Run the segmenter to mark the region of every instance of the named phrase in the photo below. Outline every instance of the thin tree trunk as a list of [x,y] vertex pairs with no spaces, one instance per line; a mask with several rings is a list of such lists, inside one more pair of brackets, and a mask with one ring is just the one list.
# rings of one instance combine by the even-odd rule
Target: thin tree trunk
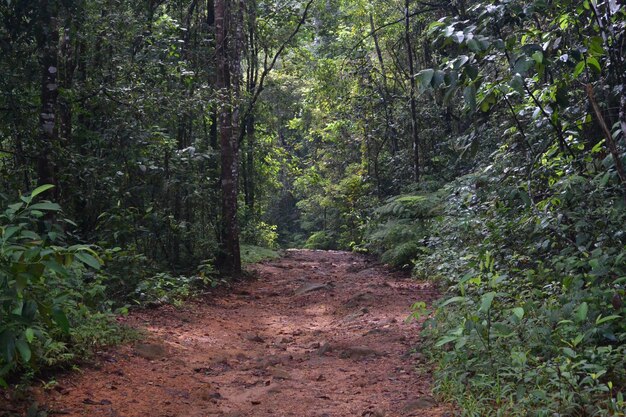
[[[245,202],[251,214],[254,212],[255,200],[255,150],[256,142],[255,117],[253,111],[245,115],[244,126],[246,141],[246,146],[244,158],[245,172],[245,179],[244,183],[245,191]],[[255,94],[259,75],[259,66],[258,51],[256,47],[256,11],[257,4],[255,0],[247,1],[248,10],[247,43],[247,59],[248,65],[246,85],[247,94],[251,97]]]
[[592,84],[587,84],[585,87],[587,94],[597,119],[600,125],[606,140],[606,143],[614,161],[616,170],[621,183],[623,196],[626,201],[626,172],[623,165],[617,145],[608,126],[603,116],[600,108],[595,99],[593,88]]
[[[63,39],[61,43],[62,63],[61,83],[63,90],[67,91],[71,90],[73,86],[74,74],[76,66],[76,59],[73,55],[73,48],[71,36],[72,17],[70,16],[65,24],[63,32]],[[62,97],[59,108],[60,118],[60,138],[66,147],[71,142],[72,130],[72,104],[67,98]]]
[[254,213],[255,203],[255,175],[254,152],[256,143],[255,130],[255,119],[253,115],[249,115],[246,124],[247,151],[246,153],[247,185],[245,199],[246,204],[251,213]]
[[387,72],[379,42],[378,34],[376,30],[373,15],[370,14],[369,19],[376,52],[380,67],[381,67],[381,72],[383,91],[383,106],[384,108],[386,125],[385,132],[386,137],[389,141],[392,155],[395,155],[399,149],[397,138],[397,133],[392,118],[392,112],[390,109],[390,103],[391,95],[387,81]]
[[[217,151],[218,147],[218,128],[217,130],[218,118],[217,109],[215,105],[210,106],[210,119],[211,121],[209,137],[209,145],[213,151]],[[206,19],[207,25],[213,32],[214,37],[210,44],[217,50],[216,40],[215,15],[215,4],[214,0],[207,0],[207,14]],[[216,84],[217,84],[216,76],[217,68],[212,68],[212,72],[209,76],[209,84],[217,88]],[[217,172],[217,162],[209,164],[211,172]]]
[[415,182],[419,181],[420,175],[419,146],[419,138],[416,102],[416,87],[414,63],[410,29],[410,14],[409,7],[410,0],[405,0],[405,39],[407,50],[407,54],[410,84],[410,99],[411,121],[411,128],[413,148],[413,178]]
[[[57,22],[57,11],[58,7],[55,0],[41,0],[40,9],[42,16],[41,22],[43,35],[40,40],[42,77],[41,82],[41,109],[39,118],[40,134],[39,152],[37,158],[37,172],[39,184],[52,184],[57,185],[57,181],[54,164],[53,157],[58,140],[57,111],[58,91],[58,46],[59,40]],[[47,198],[57,198],[59,194],[58,186],[47,194]]]

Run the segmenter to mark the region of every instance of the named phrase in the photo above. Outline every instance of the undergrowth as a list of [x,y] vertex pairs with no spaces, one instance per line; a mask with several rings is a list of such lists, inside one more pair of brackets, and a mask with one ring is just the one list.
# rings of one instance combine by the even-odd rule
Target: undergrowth
[[436,193],[422,193],[432,209],[426,211],[407,203],[406,195],[392,199],[378,210],[378,223],[369,236],[369,246],[393,266],[411,266],[416,277],[433,280],[449,290],[426,323],[424,352],[430,357],[435,368],[435,393],[446,401],[456,403],[464,416],[603,416],[624,415],[626,408],[623,393],[626,389],[626,328],[624,303],[626,278],[626,207],[602,169],[589,181],[565,169],[570,161],[563,160],[561,166],[539,166],[539,175],[549,179],[553,191],[532,200],[523,182],[506,170],[508,154],[500,153],[493,165],[444,185]]
[[242,264],[247,265],[256,263],[268,260],[276,259],[280,257],[280,253],[275,250],[263,247],[251,245],[241,245],[241,256]]
[[102,262],[98,248],[89,245],[75,244],[65,230],[73,225],[71,221],[63,218],[61,207],[47,200],[37,201],[40,195],[53,187],[43,186],[21,197],[19,202],[8,204],[0,215],[0,322],[0,385],[7,387],[9,382],[26,379],[44,369],[66,367],[89,356],[102,347],[122,342],[131,335],[116,324],[111,302],[107,301],[105,290],[105,275],[100,272]]
[[[145,307],[166,304],[180,305],[209,288],[228,282],[218,274],[210,261],[203,262],[192,272],[181,274],[159,270],[147,258],[130,247],[105,250],[92,245],[75,244],[76,237],[65,231],[74,227],[74,223],[64,218],[60,205],[46,200],[36,201],[52,186],[43,186],[22,197],[20,201],[6,206],[0,218],[0,386],[28,386],[34,377],[44,372],[68,368],[89,358],[104,347],[124,343],[139,337],[137,331],[118,325],[117,317],[128,312],[129,306],[136,305]],[[242,262],[247,264],[278,258],[278,252],[258,246],[242,245]]]

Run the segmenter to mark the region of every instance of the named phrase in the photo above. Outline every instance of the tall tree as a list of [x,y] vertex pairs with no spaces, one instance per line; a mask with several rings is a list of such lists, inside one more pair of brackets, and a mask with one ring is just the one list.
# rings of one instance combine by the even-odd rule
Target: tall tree
[[[37,157],[37,171],[39,184],[56,184],[56,177],[53,156],[58,140],[57,113],[58,89],[58,44],[59,40],[58,27],[58,3],[54,0],[41,0],[40,7],[41,32],[38,41],[41,53],[40,62],[42,74],[41,83],[41,108],[39,118],[40,136],[39,151]],[[59,193],[55,189],[54,194]]]
[[219,267],[223,272],[236,275],[241,273],[241,267],[238,218],[237,214],[238,206],[238,191],[239,163],[238,159],[239,149],[238,132],[239,128],[238,113],[240,53],[240,26],[238,4],[227,0],[215,0],[215,9],[217,67],[216,86],[219,92],[221,103],[219,114],[219,124],[221,160],[222,221],[221,229]]
[[419,147],[418,118],[417,113],[416,86],[414,63],[414,56],[411,38],[411,23],[410,19],[411,15],[409,7],[410,5],[410,0],[405,0],[405,39],[407,51],[407,55],[410,86],[410,102],[411,128],[413,152],[413,177],[414,181],[419,181],[420,174]]

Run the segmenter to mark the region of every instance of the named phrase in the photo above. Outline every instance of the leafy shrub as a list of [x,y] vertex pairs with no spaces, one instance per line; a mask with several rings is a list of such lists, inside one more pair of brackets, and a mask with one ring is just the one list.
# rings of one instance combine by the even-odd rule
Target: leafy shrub
[[331,250],[337,249],[336,237],[332,233],[325,231],[320,231],[314,233],[308,238],[304,247],[306,249]]
[[366,237],[367,242],[365,246],[372,252],[380,256],[382,261],[394,267],[405,268],[413,266],[418,254],[424,254],[427,249],[424,243],[430,232],[430,226],[436,217],[440,215],[443,209],[443,197],[446,190],[438,190],[429,193],[414,195],[401,195],[389,199],[381,206],[374,211],[374,217],[370,231]]
[[441,304],[434,319],[428,323],[433,351],[448,347],[436,355],[438,363],[436,390],[447,398],[459,402],[464,409],[465,415],[501,415],[514,416],[537,415],[612,415],[626,411],[626,404],[620,391],[626,382],[625,353],[626,328],[620,319],[625,312],[623,308],[616,309],[609,300],[614,291],[582,286],[564,287],[556,280],[539,290],[528,284],[520,290],[520,284],[495,271],[491,255],[487,252],[481,261],[482,267],[477,275],[469,274],[460,281],[458,287],[460,295],[448,299]]
[[121,303],[131,301],[139,284],[146,281],[151,277],[156,275],[158,271],[157,265],[146,256],[130,248],[123,249],[119,248],[115,248],[103,251],[103,256],[106,263],[102,272],[106,279],[106,293],[108,299],[113,300],[117,303]]
[[277,225],[272,225],[262,221],[248,221],[242,230],[241,235],[241,240],[248,244],[272,249],[276,249],[278,240]]
[[422,247],[417,243],[409,241],[410,242],[402,243],[393,247],[384,253],[381,258],[381,261],[393,267],[402,268],[410,267],[417,256],[422,250]]
[[[626,388],[625,355],[626,327],[623,320],[626,273],[626,247],[622,230],[626,220],[623,201],[602,180],[603,174],[581,183],[575,173],[563,176],[564,167],[557,165],[544,169],[544,175],[559,177],[534,205],[510,176],[505,182],[500,166],[490,167],[490,177],[476,174],[463,177],[445,187],[449,191],[442,217],[432,224],[429,235],[424,241],[429,250],[417,260],[414,271],[419,276],[445,279],[451,294],[440,304],[428,326],[429,351],[437,366],[435,390],[446,399],[457,402],[467,416],[505,415],[509,416],[596,415],[603,416],[624,414],[623,393]],[[499,186],[484,186],[497,181]]]
[[[104,289],[100,278],[96,273],[100,268],[101,261],[93,248],[87,245],[70,245],[64,227],[73,223],[61,217],[61,207],[49,201],[35,202],[36,197],[53,186],[42,186],[25,196],[21,197],[19,202],[7,206],[0,216],[0,318],[0,384],[6,385],[5,378],[19,369],[35,369],[42,365],[58,365],[72,359],[88,345],[86,335],[75,325],[93,317],[102,318],[107,306],[102,304]],[[76,342],[85,344],[76,349]]]
[[243,264],[252,264],[260,262],[266,260],[275,259],[279,257],[279,253],[274,250],[262,247],[249,245],[241,245],[241,259]]
[[375,214],[382,218],[396,218],[425,219],[435,217],[440,214],[442,201],[442,197],[444,194],[440,189],[432,193],[417,195],[402,195],[388,199],[386,203],[375,210]]
[[192,275],[183,275],[173,276],[166,272],[158,273],[140,282],[135,289],[135,303],[146,305],[172,304],[177,306],[181,305],[183,301],[189,298],[198,292],[210,286],[214,287],[224,282],[217,277],[217,272],[210,261],[204,261],[197,269],[197,273]]

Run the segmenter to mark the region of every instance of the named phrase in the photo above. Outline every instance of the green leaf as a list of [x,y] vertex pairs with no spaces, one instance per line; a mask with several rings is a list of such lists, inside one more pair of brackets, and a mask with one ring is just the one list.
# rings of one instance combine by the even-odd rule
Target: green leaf
[[18,226],[10,226],[3,230],[3,234],[2,237],[5,241],[12,237],[16,232],[20,230],[20,227]]
[[597,73],[601,73],[601,67],[599,61],[594,57],[590,56],[586,58],[587,66],[593,68]]
[[21,203],[16,203],[8,205],[8,208],[11,210],[15,212],[21,209],[24,205],[24,203],[23,203],[19,202]]
[[36,188],[36,189],[32,191],[30,197],[31,199],[42,193],[55,187],[54,185],[50,184],[46,184]]
[[464,98],[465,102],[472,111],[476,110],[476,86],[474,84],[467,86],[464,90]]
[[444,307],[450,304],[465,301],[467,297],[457,296],[449,299],[448,299],[442,303],[439,307]]
[[453,68],[457,70],[461,69],[469,60],[469,57],[466,55],[459,55],[457,58],[452,61],[453,65]]
[[32,353],[30,348],[27,342],[23,339],[18,339],[16,342],[16,347],[21,356],[24,361],[25,362],[29,362],[31,358]]
[[0,335],[0,356],[8,364],[12,362],[14,357],[15,351],[15,334],[9,330],[4,330]]
[[533,67],[535,63],[535,61],[524,56],[519,59],[515,64],[513,68],[513,74],[518,74],[522,76],[523,76],[527,73],[529,69]]
[[522,78],[519,74],[515,74],[511,79],[509,83],[509,86],[514,90],[521,94],[523,94],[524,90],[524,83]]
[[466,337],[459,337],[455,345],[455,350],[458,350],[465,346],[467,344],[468,338]]
[[49,269],[57,274],[61,276],[67,276],[68,272],[66,268],[61,264],[53,260],[49,260],[51,261],[44,261],[43,264],[44,265]]
[[586,66],[585,61],[580,61],[576,66],[573,73],[573,77],[576,78],[582,73]]
[[445,23],[441,21],[437,21],[430,23],[427,28],[427,31],[431,32],[432,31],[437,28],[442,27],[440,26],[445,26]]
[[522,307],[517,307],[512,309],[512,313],[520,320],[522,320],[524,316],[525,311],[524,310]]
[[416,75],[416,78],[419,84],[422,89],[426,89],[430,87],[433,76],[435,72],[434,69],[425,69],[421,71]]
[[66,315],[61,309],[57,308],[53,309],[51,314],[54,320],[54,321],[57,325],[64,333],[68,334],[70,329],[69,321],[68,320]]
[[50,202],[40,202],[42,203],[37,203],[30,206],[31,211],[32,210],[53,211],[60,211],[62,210],[60,206],[58,204]]
[[464,41],[465,37],[464,33],[461,31],[456,31],[451,37],[452,40],[457,43],[460,44]]
[[475,80],[478,78],[479,74],[479,68],[476,66],[471,64],[464,67],[464,72],[469,79],[471,80]]
[[510,327],[503,323],[493,323],[493,328],[497,336],[505,338],[507,338],[512,336],[516,333]]
[[466,42],[467,46],[472,52],[478,53],[481,52],[481,46],[479,42],[475,39],[473,38],[469,40]]
[[579,345],[583,340],[585,336],[584,334],[578,334],[575,338],[571,340],[571,344],[575,347]]
[[572,349],[568,347],[564,347],[563,350],[564,353],[571,358],[575,358],[577,356],[575,351]]
[[525,206],[528,207],[532,205],[532,202],[528,193],[524,190],[520,190],[519,189],[518,194],[522,200]]
[[603,318],[601,314],[596,320],[596,325],[598,325],[611,321],[621,318],[621,316],[617,315],[612,315],[604,317]]
[[445,79],[445,75],[444,71],[440,70],[436,70],[432,79],[431,84],[433,88],[438,88],[443,84]]
[[575,317],[576,321],[581,322],[582,322],[587,318],[588,310],[588,304],[584,301],[576,310]]
[[24,333],[26,339],[28,343],[32,343],[34,339],[35,333],[34,335],[34,330],[31,328],[27,328]]
[[602,37],[596,36],[594,36],[587,42],[586,43],[589,49],[589,51],[592,55],[596,57],[605,55],[605,51],[603,45],[604,41],[603,41]]
[[481,305],[479,311],[482,312],[488,312],[490,309],[493,301],[496,295],[496,292],[490,292],[485,294],[484,294],[481,299]]
[[84,264],[85,264],[97,270],[99,270],[101,267],[100,261],[90,254],[85,252],[80,251],[75,253],[75,257]]
[[29,230],[24,230],[20,235],[21,238],[26,238],[32,240],[41,240],[41,236],[34,232]]
[[451,335],[453,336],[445,336],[436,342],[435,346],[438,347],[440,347],[446,344],[457,340],[458,338],[458,336]]

